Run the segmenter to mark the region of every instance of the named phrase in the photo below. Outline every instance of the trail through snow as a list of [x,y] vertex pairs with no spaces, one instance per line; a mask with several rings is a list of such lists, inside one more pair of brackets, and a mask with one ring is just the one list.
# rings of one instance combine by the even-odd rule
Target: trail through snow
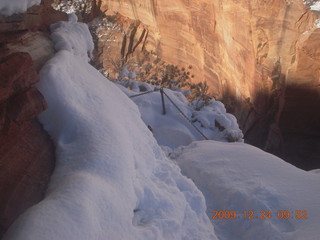
[[203,196],[191,180],[182,175],[179,168],[167,158],[141,119],[139,111],[135,104],[112,83],[102,76],[98,71],[88,64],[87,52],[91,52],[92,40],[86,25],[74,22],[61,22],[52,26],[52,38],[58,51],[54,57],[46,63],[41,72],[41,81],[37,86],[47,101],[49,107],[39,118],[44,127],[55,141],[57,162],[45,199],[25,212],[8,231],[4,239],[39,240],[53,239],[84,240],[127,239],[156,240],[181,239],[190,240],[217,239],[209,219],[206,214],[206,206]]
[[[124,93],[130,95],[141,91],[142,84],[134,83],[137,88],[128,89],[110,82],[87,62],[94,45],[86,24],[76,23],[76,17],[71,14],[69,22],[62,22],[52,25],[51,30],[57,53],[43,68],[40,75],[41,80],[37,86],[44,96],[48,104],[48,108],[39,118],[44,127],[55,141],[57,162],[45,199],[25,212],[10,228],[3,239],[26,240],[82,240],[128,239],[137,240],[285,240],[318,240],[320,235],[320,177],[319,170],[307,172],[299,169],[270,154],[241,142],[242,134],[234,117],[226,112],[222,103],[215,101],[201,111],[195,113],[181,93],[168,90],[168,94],[190,118],[193,118],[198,126],[213,139],[226,141],[230,136],[240,141],[233,143],[210,141],[191,142],[199,139],[199,136],[176,111],[171,104],[167,102],[167,116],[162,115],[160,96],[157,92],[131,101]],[[214,216],[212,211],[227,211],[235,211],[239,219],[209,219]],[[279,218],[278,211],[289,211],[291,215],[289,219]],[[254,211],[257,218],[249,219],[244,217],[244,211]],[[261,211],[270,211],[273,217],[261,219]],[[172,159],[168,159],[159,144],[165,146],[166,154]],[[296,217],[305,211],[306,219]],[[217,122],[224,127],[224,131],[217,129]],[[153,132],[148,129],[146,125],[151,125]],[[144,85],[147,90],[152,86]]]

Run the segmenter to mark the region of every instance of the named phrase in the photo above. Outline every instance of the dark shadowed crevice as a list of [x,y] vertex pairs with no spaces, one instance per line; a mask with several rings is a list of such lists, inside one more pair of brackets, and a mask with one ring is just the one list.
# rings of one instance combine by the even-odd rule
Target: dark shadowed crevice
[[314,89],[294,86],[288,86],[286,89],[284,110],[282,111],[279,125],[284,139],[284,143],[282,156],[298,167],[308,170],[313,169],[320,168],[320,89],[312,88]]
[[261,92],[257,92],[254,102],[240,101],[234,96],[228,92],[222,100],[225,104],[228,111],[236,116],[238,120],[240,128],[243,130],[245,142],[260,148],[268,152],[280,157],[286,161],[304,170],[308,170],[320,168],[320,93],[319,89],[287,86],[285,90],[275,90],[270,93]]

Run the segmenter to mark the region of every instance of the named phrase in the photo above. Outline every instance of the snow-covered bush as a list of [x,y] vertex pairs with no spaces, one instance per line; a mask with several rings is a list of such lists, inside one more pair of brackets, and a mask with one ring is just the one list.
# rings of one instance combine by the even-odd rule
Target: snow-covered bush
[[243,140],[243,134],[238,125],[237,120],[233,114],[227,113],[225,108],[222,102],[211,99],[209,103],[205,106],[200,109],[200,110],[193,112],[192,117],[194,121],[200,122],[202,127],[213,130],[218,129],[221,133],[224,138],[229,142],[235,142]]
[[118,82],[123,80],[126,85],[128,80],[136,80],[140,82],[144,82],[154,86],[162,87],[166,88],[183,93],[196,110],[200,110],[200,109],[208,104],[212,98],[209,94],[209,88],[207,82],[203,82],[195,83],[191,80],[196,76],[191,73],[193,67],[190,65],[186,68],[179,68],[178,66],[165,63],[158,58],[152,63],[147,63],[141,67],[142,70],[138,71],[134,70],[130,70],[131,67],[126,64],[119,68],[119,74],[116,80]]

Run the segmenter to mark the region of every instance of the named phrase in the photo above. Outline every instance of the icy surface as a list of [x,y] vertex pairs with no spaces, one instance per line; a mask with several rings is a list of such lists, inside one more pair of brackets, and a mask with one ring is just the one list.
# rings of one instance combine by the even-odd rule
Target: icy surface
[[[150,126],[159,145],[169,147],[173,149],[181,145],[187,145],[196,140],[203,140],[204,138],[180,113],[175,106],[171,103],[167,97],[164,97],[166,112],[163,116],[163,111],[160,91],[155,92],[132,98],[139,108],[142,118],[146,124]],[[199,111],[196,111],[181,92],[164,89],[165,92],[186,116],[188,119],[193,121],[195,126],[209,139],[224,141],[242,141],[243,136],[236,119],[233,115],[226,113],[226,109],[222,103],[218,101],[212,100],[209,105],[203,108]],[[129,96],[133,96],[147,91],[151,91],[156,88],[146,83],[131,80],[126,83],[122,83],[122,85],[118,85],[121,90],[125,92]],[[126,75],[130,74],[127,70]]]
[[[212,211],[228,210],[237,212],[239,219],[212,219],[216,233],[220,240],[251,240],[258,239],[265,240],[269,239],[276,240],[314,240],[319,239],[320,233],[320,175],[315,171],[307,172],[293,166],[274,156],[252,146],[242,143],[227,143],[211,141],[194,142],[190,146],[177,149],[171,156],[177,161],[184,174],[192,179],[205,196],[207,204],[207,212],[209,217],[213,217]],[[271,211],[273,218],[261,219],[243,219],[243,211],[255,210],[255,216],[261,216],[260,211]],[[277,212],[285,210],[289,210],[292,216],[288,219],[278,219]],[[297,211],[307,211],[306,219],[293,219]]]
[[0,14],[7,16],[9,16],[16,13],[20,13],[24,12],[30,7],[34,5],[37,5],[41,3],[41,0],[0,0]]
[[213,227],[206,213],[206,207],[203,195],[195,186],[192,181],[181,175],[179,167],[167,158],[141,119],[137,106],[112,83],[105,78],[95,69],[89,65],[84,54],[91,50],[91,43],[87,42],[89,38],[83,24],[69,22],[53,25],[53,39],[59,52],[45,65],[41,72],[41,80],[37,87],[43,94],[48,104],[48,109],[40,116],[40,120],[55,142],[57,162],[45,199],[25,212],[10,228],[4,239],[27,240],[65,239],[72,240],[103,240],[107,239],[118,240],[130,239],[155,240],[181,239],[188,240],[212,240],[216,239]]

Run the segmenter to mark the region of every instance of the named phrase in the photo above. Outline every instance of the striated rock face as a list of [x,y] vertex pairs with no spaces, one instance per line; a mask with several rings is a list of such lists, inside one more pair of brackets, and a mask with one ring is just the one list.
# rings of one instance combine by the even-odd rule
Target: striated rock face
[[[129,55],[138,56],[139,47],[155,53],[167,62],[183,66],[192,65],[195,76],[195,81],[207,81],[214,96],[223,101],[229,110],[236,115],[243,130],[247,142],[278,155],[299,166],[306,169],[320,167],[320,148],[316,148],[320,140],[320,133],[319,129],[320,115],[315,107],[320,105],[319,98],[320,41],[319,29],[315,28],[315,21],[319,16],[314,12],[307,9],[302,0],[269,0],[265,1],[257,0],[250,0],[210,1],[206,0],[192,1],[186,0],[170,1],[138,0],[134,1],[124,0],[105,0],[98,1],[101,11],[109,15],[121,15],[136,23],[137,28],[132,32],[132,28],[124,27],[124,31],[113,39],[111,45],[107,42],[101,56],[106,66],[112,54],[104,54],[108,48],[109,53],[117,53],[123,61],[125,56],[112,45],[127,46],[128,41],[133,46],[140,41],[135,53],[128,51]],[[306,92],[312,92],[306,100],[299,101]],[[304,121],[295,121],[296,115],[303,114]],[[303,110],[313,108],[307,113]],[[313,129],[312,133],[305,127]],[[299,146],[299,154],[295,150]],[[315,147],[310,148],[310,144]]]
[[39,80],[39,78],[29,53],[13,53],[0,62],[0,158],[0,236],[7,229],[16,217],[29,207],[42,199],[51,173],[54,165],[54,149],[51,141],[40,125],[35,119],[37,115],[46,109],[46,104],[42,96],[38,90],[31,86]]
[[49,38],[49,25],[58,21],[67,20],[66,14],[61,12],[55,11],[51,6],[52,0],[45,0],[43,4],[29,8],[27,12],[22,14],[15,14],[8,17],[0,16],[0,59],[14,52],[28,52],[32,58],[32,59],[38,71],[42,64],[51,57],[54,51],[53,46]]
[[43,97],[33,85],[39,81],[38,71],[48,58],[53,54],[54,50],[48,36],[48,25],[54,22],[66,19],[65,14],[54,11],[51,7],[51,1],[45,0],[42,5],[30,8],[26,13],[13,15],[9,17],[0,16],[0,238],[13,221],[28,208],[38,202],[43,198],[49,179],[54,167],[54,147],[50,138],[36,119],[37,115],[44,111],[47,106]]
[[34,68],[32,60],[29,54],[25,53],[14,53],[3,59],[3,61],[0,66],[1,75],[1,79],[0,86],[1,86],[0,93],[0,103],[6,100],[16,94],[25,91],[28,87],[32,85],[39,81],[39,78]]

